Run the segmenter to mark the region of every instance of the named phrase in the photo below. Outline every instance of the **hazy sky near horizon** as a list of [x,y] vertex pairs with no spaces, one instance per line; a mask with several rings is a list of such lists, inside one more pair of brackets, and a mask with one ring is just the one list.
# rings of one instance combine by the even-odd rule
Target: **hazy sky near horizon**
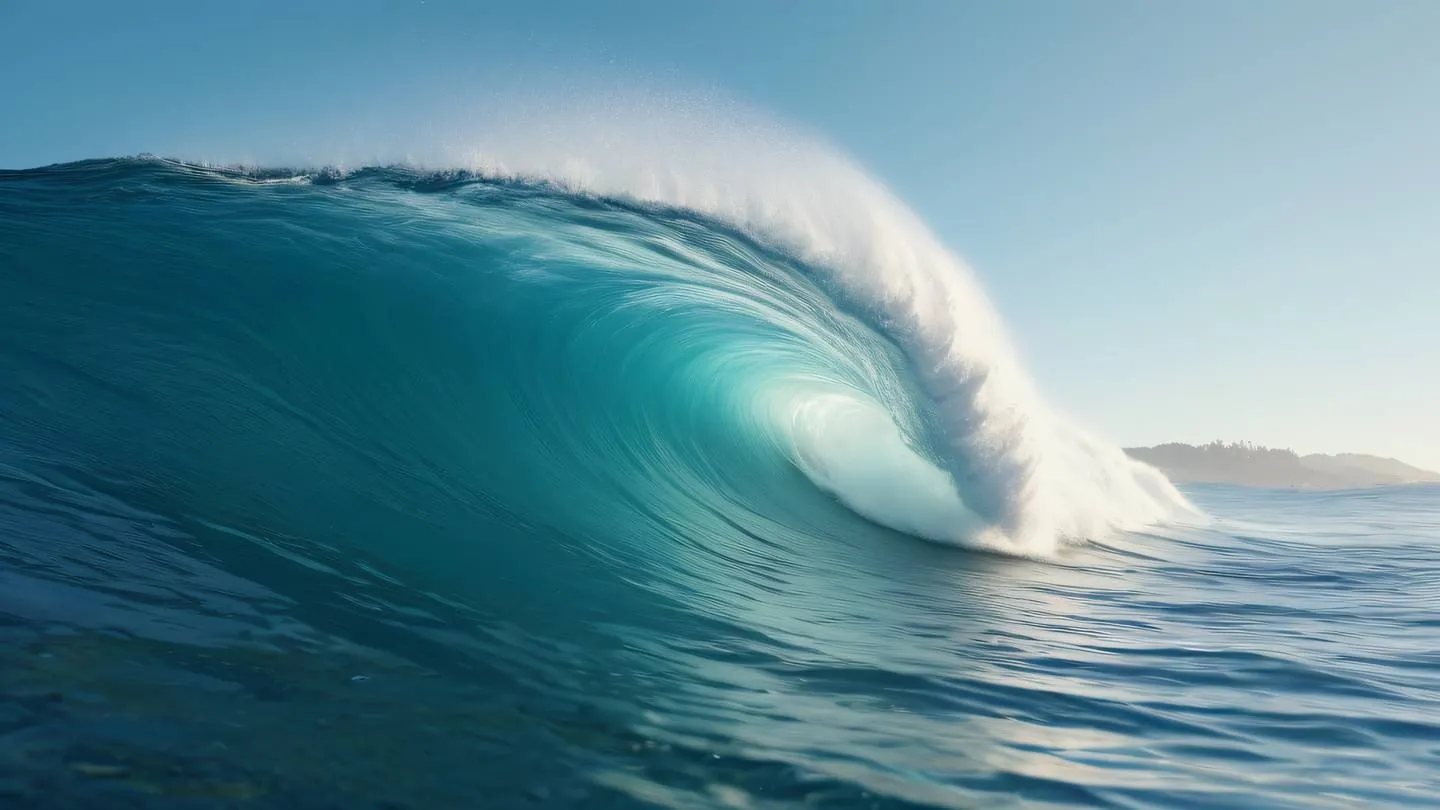
[[1127,444],[1238,438],[1308,452],[1371,451],[1440,470],[1440,45],[1440,1],[1406,0],[1372,3],[1325,0],[1016,2],[800,0],[788,2],[472,2],[437,0],[107,2],[9,0],[0,4],[0,168],[21,168],[59,161],[145,152],[202,158],[217,144],[281,136],[356,109],[398,130],[419,106],[447,104],[446,88],[593,74],[654,86],[713,87],[825,136],[908,202],[981,276],[1047,398],[1112,440]]

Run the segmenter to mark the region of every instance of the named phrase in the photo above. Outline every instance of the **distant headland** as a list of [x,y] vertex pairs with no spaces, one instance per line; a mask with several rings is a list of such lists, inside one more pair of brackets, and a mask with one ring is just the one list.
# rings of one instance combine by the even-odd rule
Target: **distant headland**
[[1126,453],[1161,470],[1175,483],[1221,483],[1247,486],[1320,490],[1343,489],[1414,483],[1440,483],[1440,473],[1420,469],[1394,459],[1370,455],[1346,453],[1333,455],[1318,454],[1300,455],[1289,449],[1272,449],[1244,442],[1227,443],[1217,441],[1198,446],[1180,443],[1170,443],[1147,447],[1125,448]]

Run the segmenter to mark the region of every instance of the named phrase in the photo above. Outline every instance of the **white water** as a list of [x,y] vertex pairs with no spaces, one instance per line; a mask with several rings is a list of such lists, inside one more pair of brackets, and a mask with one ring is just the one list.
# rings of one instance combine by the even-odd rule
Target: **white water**
[[551,183],[573,192],[690,209],[723,221],[827,271],[842,302],[881,325],[903,350],[939,415],[949,464],[944,472],[906,448],[898,430],[873,409],[827,401],[797,405],[790,416],[800,466],[821,486],[870,519],[935,540],[979,545],[1022,554],[1047,554],[1066,538],[1090,538],[1167,519],[1192,508],[1162,475],[1083,431],[1047,408],[1024,372],[997,315],[972,274],[903,203],[833,148],[732,105],[700,105],[649,96],[610,97],[552,108],[505,106],[427,146],[305,153],[298,162],[328,165],[402,163],[425,169],[461,169],[489,176]]

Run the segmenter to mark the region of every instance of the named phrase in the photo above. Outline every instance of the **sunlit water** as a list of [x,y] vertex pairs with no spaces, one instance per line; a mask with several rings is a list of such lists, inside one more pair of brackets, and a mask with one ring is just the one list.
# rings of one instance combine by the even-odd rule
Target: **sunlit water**
[[1440,789],[1440,488],[1416,487],[1333,494],[1206,488],[1175,495],[1155,474],[1061,428],[1024,392],[1025,420],[998,406],[985,369],[1007,369],[1004,350],[953,354],[965,331],[912,330],[895,299],[866,302],[862,285],[798,253],[697,212],[483,177],[380,171],[343,176],[213,172],[159,161],[107,161],[0,175],[0,806],[329,806],[1018,807],[1427,807]]

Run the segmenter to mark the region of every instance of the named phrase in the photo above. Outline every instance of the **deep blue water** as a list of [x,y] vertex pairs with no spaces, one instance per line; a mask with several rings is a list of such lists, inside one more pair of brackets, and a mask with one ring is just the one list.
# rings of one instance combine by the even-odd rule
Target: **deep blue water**
[[[48,767],[138,806],[354,806],[995,807],[1433,807],[1440,792],[1440,487],[1406,487],[1334,494],[1194,487],[1194,514],[1037,547],[984,540],[1056,517],[1058,500],[1028,497],[1046,468],[1008,443],[957,453],[956,431],[988,416],[981,405],[954,418],[969,376],[944,389],[917,355],[937,336],[906,328],[814,263],[694,212],[574,194],[541,185],[380,170],[348,175],[233,174],[144,159],[0,173],[0,647],[0,807],[69,795]],[[1147,476],[1096,451],[1106,482]],[[239,775],[176,776],[202,764]],[[93,759],[124,769],[97,780]]]

